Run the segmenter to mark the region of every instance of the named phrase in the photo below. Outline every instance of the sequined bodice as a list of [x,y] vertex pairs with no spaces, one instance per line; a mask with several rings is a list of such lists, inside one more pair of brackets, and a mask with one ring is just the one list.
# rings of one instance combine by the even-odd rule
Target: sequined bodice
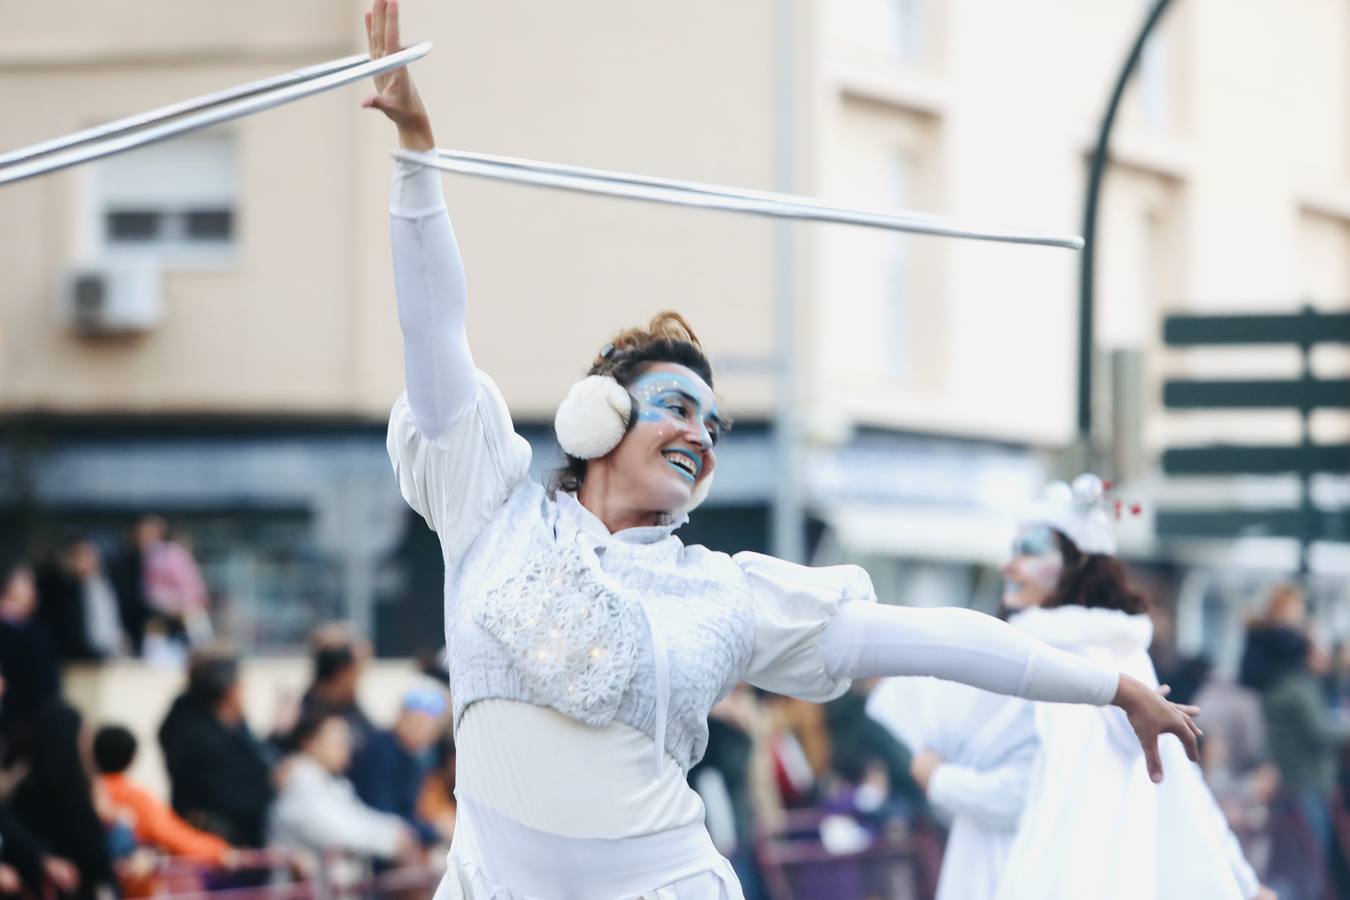
[[514,491],[456,570],[447,573],[447,636],[456,724],[470,703],[489,698],[521,700],[554,709],[597,728],[616,720],[646,732],[686,769],[701,756],[706,746],[708,711],[741,679],[753,649],[754,627],[744,572],[725,555],[685,546],[666,529],[641,529],[609,536],[571,497],[549,498],[539,486],[527,482]]

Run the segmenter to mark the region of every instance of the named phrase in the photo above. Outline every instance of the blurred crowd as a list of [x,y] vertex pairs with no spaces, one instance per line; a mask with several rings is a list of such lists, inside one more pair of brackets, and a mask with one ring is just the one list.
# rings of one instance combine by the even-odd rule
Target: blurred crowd
[[[309,687],[259,732],[245,719],[240,658],[212,637],[210,597],[187,540],[155,517],[145,517],[107,562],[96,542],[77,534],[62,542],[49,560],[8,565],[0,585],[0,895],[89,897],[142,896],[264,885],[280,877],[354,880],[418,867],[433,881],[455,827],[455,761],[443,660],[423,660],[424,677],[403,695],[394,720],[375,725],[357,699],[370,654],[368,643],[339,623],[321,627],[311,635]],[[927,805],[910,751],[864,713],[870,683],[860,682],[841,698],[823,706],[766,694],[742,685],[712,712],[707,754],[688,776],[705,803],[710,834],[738,871],[748,899],[811,895],[814,871],[830,896],[896,896],[894,879],[903,869],[916,897],[930,893],[940,864],[942,821]],[[1175,698],[1204,707],[1203,764],[1207,778],[1262,878],[1288,900],[1350,895],[1345,848],[1350,832],[1350,652],[1335,652],[1320,634],[1297,586],[1275,589],[1261,615],[1250,622],[1238,678],[1222,677],[1203,659],[1177,656],[1165,615],[1159,618],[1153,655],[1162,680],[1173,685]],[[160,717],[156,739],[168,788],[167,797],[132,778],[139,738],[124,722],[86,722],[61,692],[63,665],[132,655],[182,668],[185,686]],[[873,864],[844,870],[830,861],[865,858]]]
[[1255,866],[1283,900],[1312,900],[1350,896],[1350,877],[1346,849],[1350,847],[1350,646],[1333,647],[1309,614],[1302,589],[1289,583],[1274,588],[1262,613],[1249,622],[1237,679],[1218,676],[1203,658],[1182,660],[1164,645],[1155,655],[1160,678],[1202,707],[1205,738],[1201,749],[1205,775]]
[[182,664],[189,649],[212,641],[210,595],[187,533],[173,529],[158,515],[145,515],[131,527],[121,545],[108,554],[90,534],[67,533],[28,567],[35,581],[38,601],[34,611],[61,661],[95,661],[123,657],[141,657],[157,663]]
[[[256,733],[245,718],[240,658],[232,650],[211,640],[206,590],[186,542],[171,536],[157,518],[138,523],[126,557],[106,567],[94,541],[77,535],[62,543],[53,558],[35,566],[10,563],[0,574],[0,895],[89,897],[147,896],[265,885],[280,878],[357,881],[384,870],[420,867],[433,877],[454,829],[454,753],[443,670],[432,672],[405,693],[388,728],[377,727],[359,706],[357,689],[370,654],[369,644],[338,624],[317,629],[311,640],[312,678],[302,697],[279,712],[267,733]],[[62,693],[64,664],[105,660],[137,652],[154,662],[180,662],[185,686],[164,712],[156,734],[169,792],[161,797],[129,775],[139,751],[137,734],[120,722],[87,722]]]

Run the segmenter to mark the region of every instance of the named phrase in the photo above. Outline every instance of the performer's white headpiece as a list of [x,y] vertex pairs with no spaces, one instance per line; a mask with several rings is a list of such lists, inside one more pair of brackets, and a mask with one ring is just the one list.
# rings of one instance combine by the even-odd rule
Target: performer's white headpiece
[[[605,456],[619,445],[634,418],[636,402],[628,390],[609,374],[592,374],[574,384],[560,405],[555,416],[555,431],[561,448],[568,456],[588,461]],[[715,473],[709,472],[695,487],[688,506],[676,512],[686,514],[701,505],[710,491]],[[614,351],[610,344],[600,354],[607,359]]]
[[1115,555],[1116,549],[1113,521],[1105,485],[1101,478],[1092,474],[1081,474],[1070,485],[1060,480],[1046,486],[1041,495],[1026,511],[1021,518],[1022,525],[1044,524],[1054,528],[1069,538],[1080,551],[1087,554]]

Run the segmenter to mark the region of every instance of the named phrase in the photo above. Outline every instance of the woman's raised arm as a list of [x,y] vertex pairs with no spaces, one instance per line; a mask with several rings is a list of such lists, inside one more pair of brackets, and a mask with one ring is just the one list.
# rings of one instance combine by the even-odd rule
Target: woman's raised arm
[[[399,319],[404,339],[406,385],[412,420],[421,434],[434,440],[472,404],[478,384],[465,329],[467,293],[463,266],[443,198],[439,174],[433,169],[399,160],[395,168],[391,200],[391,234]],[[362,102],[364,107],[380,110],[397,126],[400,147],[423,152],[435,148],[430,118],[406,67],[375,76],[376,93]],[[393,0],[377,0],[365,17],[370,57],[374,59],[400,50],[398,4]]]

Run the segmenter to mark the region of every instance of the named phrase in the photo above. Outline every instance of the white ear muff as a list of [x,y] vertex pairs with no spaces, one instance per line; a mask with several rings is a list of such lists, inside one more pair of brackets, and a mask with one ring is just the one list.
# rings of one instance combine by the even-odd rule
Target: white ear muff
[[632,411],[632,398],[628,391],[613,378],[606,375],[591,375],[573,385],[559,407],[555,417],[555,431],[560,445],[566,454],[579,459],[588,460],[604,457],[619,444],[627,430]]

